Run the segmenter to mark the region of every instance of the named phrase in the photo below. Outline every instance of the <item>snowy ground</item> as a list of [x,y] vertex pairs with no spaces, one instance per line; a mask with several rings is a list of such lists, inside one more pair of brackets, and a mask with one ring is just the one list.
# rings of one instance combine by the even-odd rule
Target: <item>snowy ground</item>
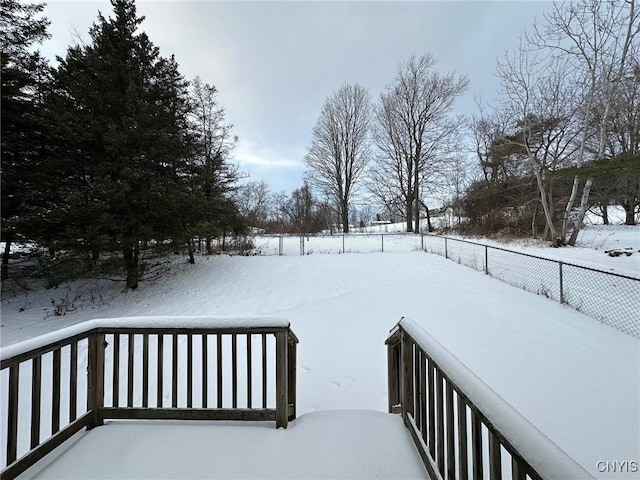
[[[171,275],[126,294],[119,293],[117,285],[97,282],[71,285],[48,291],[34,291],[25,296],[4,299],[2,306],[2,344],[5,345],[88,319],[145,315],[239,315],[264,314],[288,317],[300,341],[298,352],[298,412],[302,415],[320,410],[360,409],[386,411],[386,353],[383,339],[400,316],[412,317],[494,389],[596,477],[606,478],[597,468],[598,461],[637,461],[640,450],[640,341],[548,299],[528,293],[443,258],[418,251],[394,254],[385,249],[385,253],[364,254],[248,257],[198,257],[195,266],[178,260]],[[76,311],[61,317],[52,316],[51,299],[75,298]],[[608,478],[635,478],[617,472]],[[635,256],[610,259],[626,262]],[[631,241],[638,231],[632,230]]]

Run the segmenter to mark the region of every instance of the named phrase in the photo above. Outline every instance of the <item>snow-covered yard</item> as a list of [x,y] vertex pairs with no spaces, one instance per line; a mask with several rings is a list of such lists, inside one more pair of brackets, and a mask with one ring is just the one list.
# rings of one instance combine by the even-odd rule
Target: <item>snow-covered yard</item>
[[[298,353],[298,423],[311,411],[352,409],[386,411],[386,335],[401,316],[410,316],[585,468],[600,479],[608,476],[598,470],[598,461],[637,461],[640,448],[640,341],[544,297],[528,293],[443,258],[418,251],[403,253],[244,257],[198,257],[195,266],[177,258],[171,275],[126,294],[119,293],[119,286],[93,281],[6,299],[2,303],[2,346],[88,319],[111,317],[162,315],[240,315],[265,314],[287,317],[300,341]],[[52,316],[51,300],[75,299],[76,311],[64,316]],[[622,265],[640,256],[611,258]],[[609,478],[633,478],[633,474],[615,473]]]

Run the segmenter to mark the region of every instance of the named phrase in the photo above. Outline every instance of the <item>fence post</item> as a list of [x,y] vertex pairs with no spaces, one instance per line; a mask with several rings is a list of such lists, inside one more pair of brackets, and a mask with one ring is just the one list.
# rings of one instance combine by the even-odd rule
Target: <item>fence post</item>
[[489,274],[488,263],[488,247],[489,246],[485,245],[485,274]]
[[560,302],[561,304],[565,303],[564,299],[563,278],[563,262],[560,261],[558,262],[559,266],[559,282],[560,298]]
[[445,242],[445,258],[448,259],[448,248],[447,237],[444,238]]
[[343,232],[342,239],[342,253],[346,253],[345,250],[345,236]]
[[287,330],[279,331],[275,334],[276,338],[276,428],[287,428],[288,422],[288,381],[287,377],[288,371],[288,347]]
[[106,347],[104,334],[98,333],[93,333],[89,335],[88,344],[88,384],[87,407],[88,411],[93,415],[86,429],[91,429],[97,426],[103,425],[103,421],[100,410],[104,407],[104,371],[105,349]]

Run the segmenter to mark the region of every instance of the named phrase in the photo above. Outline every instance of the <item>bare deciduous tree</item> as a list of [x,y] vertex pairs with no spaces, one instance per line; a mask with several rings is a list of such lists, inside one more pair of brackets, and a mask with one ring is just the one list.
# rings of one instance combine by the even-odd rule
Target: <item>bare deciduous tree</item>
[[367,90],[358,85],[346,84],[326,100],[312,134],[312,143],[304,160],[309,168],[308,177],[309,183],[323,194],[331,198],[339,211],[344,233],[349,231],[349,206],[369,159],[368,133],[371,115],[370,99]]
[[[580,168],[587,159],[586,145],[595,128],[597,137],[594,160],[601,160],[605,149],[607,122],[612,103],[625,72],[629,53],[640,35],[640,9],[635,0],[610,1],[586,0],[578,3],[554,3],[551,12],[546,15],[544,25],[535,28],[529,40],[533,45],[547,49],[554,55],[567,60],[571,65],[577,79],[576,86],[581,88],[583,97],[580,147],[575,157],[575,162]],[[567,243],[574,245],[587,209],[592,179],[588,177],[584,183],[580,207]],[[574,179],[571,195],[565,209],[562,229],[563,241],[568,233],[570,216],[577,198],[580,180],[577,174]],[[600,101],[602,109],[595,108]]]
[[375,114],[374,141],[380,152],[372,176],[372,191],[392,212],[401,202],[407,223],[407,231],[414,231],[413,221],[415,216],[415,231],[419,230],[421,190],[435,165],[447,155],[446,141],[460,126],[462,122],[448,117],[455,99],[467,89],[468,79],[451,72],[443,76],[435,70],[436,60],[430,54],[418,57],[414,55],[400,65],[394,82],[380,96],[380,101]]
[[579,148],[580,129],[577,125],[577,116],[580,110],[580,96],[575,94],[573,87],[568,80],[568,63],[545,55],[537,55],[528,51],[526,42],[521,42],[518,52],[511,55],[506,54],[503,61],[498,63],[497,72],[502,84],[504,114],[511,118],[511,128],[504,140],[517,146],[516,152],[525,157],[535,175],[548,232],[555,245],[563,244],[563,239],[554,222],[553,201],[548,180],[549,173],[563,166],[568,166],[571,159]]
[[253,181],[240,186],[234,194],[234,199],[240,214],[245,220],[250,227],[255,227],[264,228],[269,218],[271,206],[270,201],[272,196],[268,186],[265,181]]

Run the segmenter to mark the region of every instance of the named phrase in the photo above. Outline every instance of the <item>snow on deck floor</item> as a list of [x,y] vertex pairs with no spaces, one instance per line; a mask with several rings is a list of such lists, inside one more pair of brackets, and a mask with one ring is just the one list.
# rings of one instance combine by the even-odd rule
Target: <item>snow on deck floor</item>
[[426,478],[426,472],[400,416],[371,411],[346,410],[317,412],[304,415],[289,424],[288,430],[274,429],[274,422],[184,422],[178,421],[110,422],[89,432],[33,478],[60,479],[171,479],[190,478],[261,479],[265,478],[316,479],[344,478],[357,479],[401,479]]

